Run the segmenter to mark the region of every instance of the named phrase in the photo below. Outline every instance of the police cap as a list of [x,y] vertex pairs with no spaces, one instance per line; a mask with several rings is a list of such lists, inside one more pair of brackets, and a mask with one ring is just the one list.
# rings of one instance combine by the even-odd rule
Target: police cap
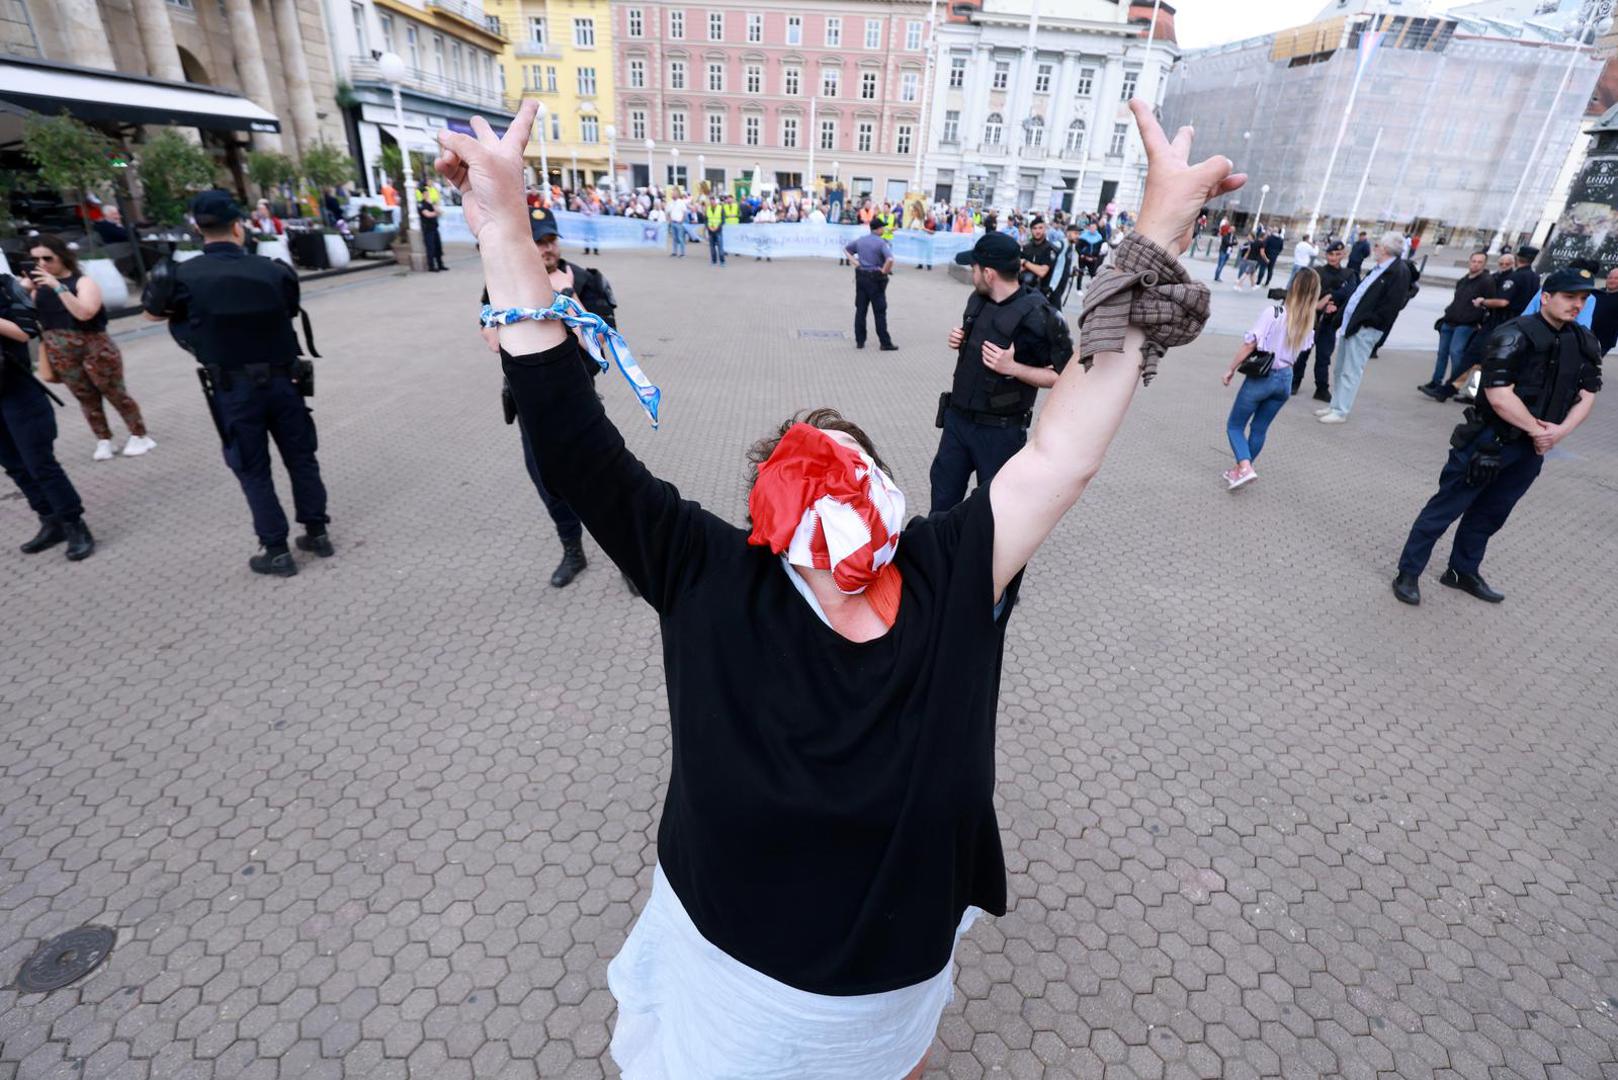
[[1343,242],[1339,241],[1333,241],[1325,249],[1327,253],[1339,252],[1345,250],[1345,246]]
[[216,189],[211,189],[198,194],[191,202],[190,210],[197,225],[203,228],[216,228],[225,226],[244,217],[242,210],[227,191]]
[[1546,277],[1541,287],[1543,293],[1585,293],[1595,291],[1596,287],[1593,276],[1589,270],[1564,267],[1555,270]]
[[550,237],[559,237],[560,233],[556,218],[552,212],[541,207],[531,209],[530,220],[532,238],[536,243]]
[[1521,262],[1526,264],[1532,262],[1539,254],[1539,249],[1531,246],[1522,246],[1516,250],[1516,258]]
[[992,232],[980,237],[971,249],[959,252],[954,256],[955,262],[962,265],[980,265],[1007,273],[1015,273],[1021,266],[1021,249],[1014,237],[1004,233]]

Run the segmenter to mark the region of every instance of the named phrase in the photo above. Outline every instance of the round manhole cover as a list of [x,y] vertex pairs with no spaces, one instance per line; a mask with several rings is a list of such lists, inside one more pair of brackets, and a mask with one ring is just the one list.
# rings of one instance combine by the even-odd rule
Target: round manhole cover
[[23,965],[16,980],[16,989],[22,993],[46,993],[71,984],[88,974],[103,962],[110,953],[116,941],[116,931],[100,926],[85,926],[67,932],[43,943]]

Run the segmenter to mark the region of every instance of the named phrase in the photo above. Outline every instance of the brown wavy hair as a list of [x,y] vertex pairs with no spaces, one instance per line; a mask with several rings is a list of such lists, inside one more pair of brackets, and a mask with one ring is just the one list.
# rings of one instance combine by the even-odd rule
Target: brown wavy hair
[[758,440],[751,446],[746,455],[749,465],[747,484],[749,493],[757,480],[760,466],[770,458],[781,440],[794,424],[803,423],[818,429],[843,432],[853,437],[881,471],[891,476],[891,472],[876,450],[872,441],[862,428],[848,420],[836,409],[824,407],[800,412],[782,422],[774,433]]
[[68,244],[55,234],[42,233],[28,238],[28,249],[31,253],[36,248],[45,248],[57,257],[69,276],[79,273],[77,253],[70,248]]

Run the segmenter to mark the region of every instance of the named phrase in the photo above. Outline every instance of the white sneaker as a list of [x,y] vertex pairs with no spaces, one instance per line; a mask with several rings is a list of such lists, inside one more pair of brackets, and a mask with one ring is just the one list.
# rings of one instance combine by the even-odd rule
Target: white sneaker
[[1347,414],[1334,411],[1329,411],[1324,415],[1320,416],[1319,422],[1327,424],[1338,424],[1345,423],[1348,418]]
[[138,456],[146,454],[157,445],[154,440],[147,436],[139,436],[131,435],[121,453],[125,456]]
[[1328,406],[1314,410],[1314,414],[1317,418],[1322,417],[1335,410],[1329,405]]
[[110,440],[98,440],[93,456],[93,460],[100,461],[111,460],[114,456],[114,451]]

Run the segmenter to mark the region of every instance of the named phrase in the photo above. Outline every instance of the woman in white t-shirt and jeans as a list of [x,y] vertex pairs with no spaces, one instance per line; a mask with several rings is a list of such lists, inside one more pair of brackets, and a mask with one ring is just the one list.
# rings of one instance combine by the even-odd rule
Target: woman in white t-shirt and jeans
[[1264,446],[1268,427],[1291,394],[1291,369],[1299,354],[1313,346],[1316,303],[1319,299],[1320,279],[1314,270],[1301,268],[1294,274],[1282,305],[1266,307],[1244,338],[1221,381],[1228,387],[1241,364],[1256,353],[1274,356],[1269,373],[1261,377],[1246,375],[1227,419],[1227,434],[1237,464],[1222,475],[1232,491],[1258,478],[1252,464]]

